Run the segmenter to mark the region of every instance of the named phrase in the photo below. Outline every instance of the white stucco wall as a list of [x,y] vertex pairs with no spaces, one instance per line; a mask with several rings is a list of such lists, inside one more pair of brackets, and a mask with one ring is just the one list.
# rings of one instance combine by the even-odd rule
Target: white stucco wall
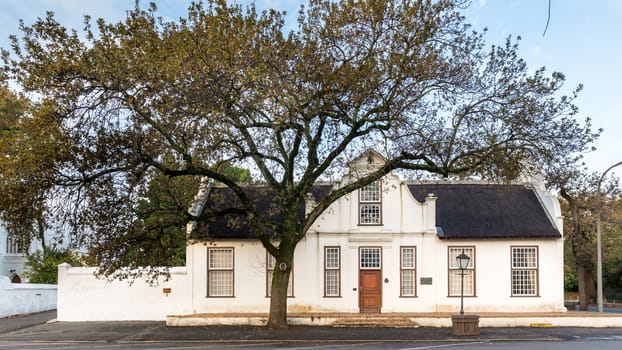
[[[436,234],[435,221],[435,197],[427,198],[424,203],[417,202],[405,184],[403,184],[397,176],[391,174],[382,179],[382,225],[359,226],[358,205],[358,192],[351,193],[333,203],[316,221],[311,228],[311,232],[334,233],[358,233],[373,234],[398,233],[402,234],[427,232]],[[339,187],[348,183],[350,179],[346,177],[342,182],[335,185]]]
[[45,284],[12,284],[8,277],[0,276],[0,318],[15,315],[33,313],[55,309],[57,305],[57,286]]
[[[430,234],[407,235],[387,234],[382,238],[359,234],[326,234],[310,233],[297,247],[294,262],[294,297],[288,298],[288,311],[293,312],[359,312],[358,297],[358,247],[382,247],[382,279],[389,282],[383,282],[382,312],[458,312],[460,307],[460,297],[448,297],[447,274],[448,246],[476,246],[476,297],[465,297],[464,306],[466,312],[564,312],[563,297],[563,251],[559,240],[541,241],[442,241]],[[227,313],[268,312],[269,300],[266,296],[265,250],[258,241],[242,241],[229,241],[213,243],[210,247],[233,247],[235,256],[234,297],[216,298],[207,297],[206,265],[207,259],[207,246],[200,244],[192,245],[195,272],[193,313]],[[511,297],[511,246],[537,246],[539,258],[538,283],[539,296],[527,297]],[[325,246],[341,246],[341,297],[324,297],[323,255]],[[415,246],[417,253],[417,297],[400,297],[400,274],[399,263],[401,246]],[[432,285],[423,285],[419,282],[421,277],[432,277]]]
[[[185,267],[173,267],[170,271],[171,277],[169,281],[161,280],[157,286],[151,286],[141,279],[136,280],[131,286],[127,281],[115,281],[109,282],[103,279],[98,279],[94,274],[96,269],[92,267],[72,267],[67,264],[60,264],[59,268],[58,291],[58,312],[57,317],[59,321],[159,320],[165,320],[166,315],[184,313],[188,312],[191,299],[190,292],[190,281]],[[170,294],[163,293],[163,288],[170,288]]]
[[[447,293],[447,276],[447,246],[476,246],[476,296],[464,298],[465,311],[482,312],[566,312],[563,302],[563,243],[561,239],[544,241],[540,240],[485,241],[444,241],[440,242],[437,254],[445,257],[444,261],[437,265],[435,271],[438,282],[436,288],[437,302],[436,311],[440,312],[455,311],[459,309],[460,298],[446,297]],[[535,296],[511,296],[511,250],[511,246],[538,246],[538,288],[539,294]],[[424,289],[431,286],[420,286]]]

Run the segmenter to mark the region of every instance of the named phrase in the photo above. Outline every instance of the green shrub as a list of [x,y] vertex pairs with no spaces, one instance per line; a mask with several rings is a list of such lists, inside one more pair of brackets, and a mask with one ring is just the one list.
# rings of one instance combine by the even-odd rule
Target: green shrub
[[58,274],[58,265],[64,263],[68,263],[73,266],[82,266],[78,255],[75,251],[58,249],[54,247],[45,249],[45,254],[40,250],[38,250],[27,257],[29,269],[25,274],[31,284],[32,283],[57,284]]
[[576,271],[566,271],[564,274],[564,287],[565,291],[578,291],[578,283]]

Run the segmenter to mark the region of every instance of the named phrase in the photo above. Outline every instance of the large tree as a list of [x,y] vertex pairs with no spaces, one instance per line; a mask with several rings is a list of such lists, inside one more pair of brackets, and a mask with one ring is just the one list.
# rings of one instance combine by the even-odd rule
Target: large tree
[[[619,201],[620,191],[618,178],[612,177],[601,178],[601,173],[590,173],[579,165],[569,168],[559,169],[549,176],[550,185],[557,188],[562,199],[562,208],[565,219],[564,233],[566,240],[566,263],[572,267],[576,272],[580,306],[581,311],[587,311],[590,304],[596,302],[596,245],[597,218],[599,209],[602,217],[603,233],[617,231],[615,218],[619,218]],[[603,245],[604,256],[603,261],[608,260],[613,263],[615,255],[609,253],[618,249],[612,235],[607,235]]]
[[[596,265],[597,245],[596,241],[597,221],[599,209],[602,219],[603,233],[619,230],[615,222],[619,215],[619,199],[620,195],[619,180],[614,176],[602,177],[607,174],[590,173],[583,163],[573,160],[568,162],[557,162],[549,165],[546,172],[548,185],[557,191],[562,199],[562,213],[564,217],[565,255],[565,265],[568,270],[574,270],[579,294],[580,307],[583,312],[588,309],[588,305],[596,301],[597,289],[595,285],[596,277]],[[607,260],[613,262],[611,251],[617,250],[616,241],[609,236],[604,240],[603,249]]]
[[618,291],[616,296],[614,292],[609,295],[605,295],[610,302],[612,298],[618,303],[622,298],[622,196],[619,192],[618,195],[610,199],[610,202],[602,216],[603,250],[603,284],[604,288],[610,288]]
[[39,240],[45,249],[46,244],[45,233],[49,225],[50,209],[46,204],[53,187],[54,167],[57,162],[62,162],[64,145],[63,138],[58,136],[58,125],[53,122],[41,120],[35,114],[42,112],[44,107],[32,104],[24,96],[11,92],[5,85],[0,85],[0,193],[0,219],[7,229],[8,233],[17,239],[26,252],[33,239]]
[[[510,178],[517,174],[524,159],[542,164],[575,158],[595,137],[588,122],[578,122],[573,101],[578,89],[569,96],[557,96],[565,79],[561,73],[546,74],[543,68],[530,73],[527,64],[517,56],[517,42],[510,39],[503,45],[486,48],[482,34],[472,31],[461,14],[463,0],[351,1],[311,0],[300,14],[297,28],[286,33],[283,14],[272,10],[258,14],[252,5],[246,9],[217,0],[191,5],[187,16],[171,23],[157,17],[155,6],[143,10],[138,4],[121,23],[92,22],[87,16],[84,34],[67,30],[50,14],[31,25],[21,25],[22,38],[13,37],[13,53],[4,52],[5,72],[26,91],[35,93],[48,112],[37,117],[58,122],[70,146],[70,157],[57,169],[57,184],[74,190],[63,192],[73,206],[71,216],[78,240],[94,248],[125,234],[135,221],[139,195],[156,172],[171,177],[203,177],[215,180],[230,188],[256,237],[284,269],[274,270],[268,326],[286,327],[287,287],[295,248],[315,219],[334,201],[398,168],[445,175],[472,174]],[[344,163],[369,147],[385,156],[384,163],[326,195],[303,219],[297,214],[313,184],[342,170]],[[223,171],[222,163],[253,168],[259,179],[277,198],[280,206],[268,216],[250,199],[237,179]],[[174,155],[176,162],[165,162],[164,155]],[[102,254],[100,264],[115,256]]]

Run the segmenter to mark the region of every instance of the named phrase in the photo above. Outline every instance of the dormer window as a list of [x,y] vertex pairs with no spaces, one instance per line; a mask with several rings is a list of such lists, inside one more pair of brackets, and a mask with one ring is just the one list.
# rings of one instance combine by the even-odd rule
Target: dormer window
[[381,191],[381,185],[380,181],[376,181],[359,189],[359,225],[382,225],[382,214]]

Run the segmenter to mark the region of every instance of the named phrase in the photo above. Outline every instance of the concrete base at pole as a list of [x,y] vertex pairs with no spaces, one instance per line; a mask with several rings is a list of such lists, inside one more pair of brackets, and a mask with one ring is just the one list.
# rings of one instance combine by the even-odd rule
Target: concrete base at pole
[[480,334],[479,329],[479,315],[452,315],[452,335],[457,336],[471,336]]

